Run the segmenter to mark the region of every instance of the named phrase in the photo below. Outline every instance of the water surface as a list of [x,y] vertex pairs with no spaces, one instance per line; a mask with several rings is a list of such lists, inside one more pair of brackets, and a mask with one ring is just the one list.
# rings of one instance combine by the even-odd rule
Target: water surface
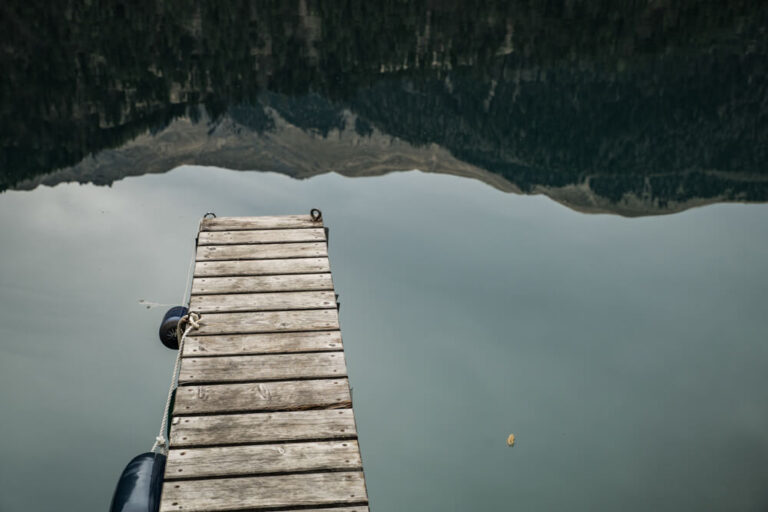
[[[768,206],[717,205],[672,216],[637,219],[579,214],[541,197],[509,196],[475,181],[412,172],[359,181],[331,175],[298,182],[276,174],[187,167],[163,175],[126,179],[109,188],[73,185],[4,194],[0,203],[3,236],[0,382],[3,422],[0,506],[1,510],[104,510],[119,471],[131,456],[150,447],[160,418],[173,355],[158,343],[155,330],[164,308],[145,309],[140,300],[174,304],[181,296],[199,213],[257,215],[303,211],[308,204],[322,208],[331,230],[330,253],[336,286],[341,296],[341,317],[371,503],[379,510],[612,510],[761,510],[765,505],[768,406],[765,303],[768,295]],[[513,450],[504,445],[510,431],[519,439]]]

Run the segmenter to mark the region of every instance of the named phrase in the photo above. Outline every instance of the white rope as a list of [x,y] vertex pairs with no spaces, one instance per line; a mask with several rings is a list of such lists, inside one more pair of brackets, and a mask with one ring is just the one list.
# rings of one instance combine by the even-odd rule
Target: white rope
[[[178,387],[178,378],[184,342],[187,336],[191,330],[200,328],[201,322],[201,317],[197,313],[191,312],[180,319],[177,329],[177,335],[179,339],[179,344],[178,351],[172,375],[171,383],[169,389],[160,428],[160,431],[150,451],[164,454],[168,454],[169,441],[167,437],[167,425],[170,408],[174,390]],[[181,326],[185,323],[187,324],[182,334],[181,332]]]
[[[164,454],[168,454],[169,440],[167,437],[168,425],[167,425],[170,407],[174,391],[178,386],[178,378],[184,342],[189,332],[200,327],[201,319],[200,315],[190,311],[188,314],[181,318],[177,325],[178,351],[162,418],[159,435],[155,437],[155,442],[150,451]],[[193,251],[188,268],[187,277],[184,294],[181,303],[189,306],[189,301],[193,276],[193,271],[196,258],[196,254]],[[199,222],[195,246],[195,251],[197,247],[197,239],[201,231],[204,216]],[[182,334],[181,329],[185,322],[187,324]]]

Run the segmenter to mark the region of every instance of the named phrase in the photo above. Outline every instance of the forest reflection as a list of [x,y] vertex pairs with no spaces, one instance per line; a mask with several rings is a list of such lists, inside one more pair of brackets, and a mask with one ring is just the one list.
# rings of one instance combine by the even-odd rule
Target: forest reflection
[[379,2],[374,3],[180,0],[135,2],[70,0],[44,6],[13,0],[2,5],[0,61],[5,75],[0,84],[0,190],[74,181],[108,184],[127,175],[166,171],[185,163],[275,171],[299,177],[334,171],[353,177],[414,168],[470,176],[509,192],[545,194],[576,209],[634,215],[668,213],[703,204],[727,201],[761,202],[768,200],[768,141],[766,5],[755,0],[717,4],[692,1],[613,5],[595,1]]

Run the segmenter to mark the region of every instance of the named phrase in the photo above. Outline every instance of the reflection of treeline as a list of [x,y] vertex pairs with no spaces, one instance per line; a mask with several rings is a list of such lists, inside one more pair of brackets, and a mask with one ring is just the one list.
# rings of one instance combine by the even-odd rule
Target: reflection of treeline
[[503,174],[505,168],[533,167],[532,183],[555,185],[588,174],[639,174],[676,171],[709,170],[762,174],[768,171],[768,105],[764,104],[768,91],[768,75],[759,56],[748,56],[740,60],[693,55],[653,62],[653,73],[645,74],[646,68],[615,76],[601,74],[588,78],[562,67],[548,70],[546,81],[499,81],[489,102],[489,90],[477,91],[477,82],[454,76],[450,91],[442,81],[428,80],[405,89],[400,81],[382,81],[373,88],[358,92],[350,102],[355,112],[370,119],[384,131],[418,143],[439,142],[462,159]]
[[681,203],[694,199],[726,198],[730,200],[753,202],[768,200],[768,180],[743,180],[738,176],[719,175],[697,172],[645,176],[625,176],[619,175],[590,177],[588,186],[595,194],[615,202],[620,200],[624,195],[630,192],[640,198],[652,201],[657,206],[662,208],[673,202]]
[[121,145],[143,131],[160,129],[177,116],[195,115],[200,103],[214,119],[227,113],[238,123],[256,131],[272,130],[272,120],[260,106],[265,103],[298,126],[325,134],[343,125],[342,107],[360,114],[356,129],[369,134],[372,126],[415,144],[439,143],[463,159],[509,178],[525,189],[539,184],[560,185],[581,181],[586,175],[642,175],[648,172],[707,170],[762,172],[767,155],[765,42],[766,8],[758,1],[619,3],[590,0],[452,2],[402,1],[357,2],[206,0],[71,1],[52,2],[9,0],[0,7],[0,61],[4,75],[0,84],[0,189],[32,176],[76,163],[92,152]]

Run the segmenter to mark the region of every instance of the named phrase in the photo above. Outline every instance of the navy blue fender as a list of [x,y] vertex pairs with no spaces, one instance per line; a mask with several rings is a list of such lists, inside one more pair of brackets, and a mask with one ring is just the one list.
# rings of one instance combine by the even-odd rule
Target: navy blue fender
[[168,310],[164,316],[159,329],[159,337],[161,341],[166,347],[174,350],[178,350],[177,326],[182,317],[188,313],[188,308],[181,306],[176,306]]
[[139,455],[132,459],[123,471],[116,488],[113,497],[110,512],[155,512],[159,510],[166,456],[152,452],[148,452]]

